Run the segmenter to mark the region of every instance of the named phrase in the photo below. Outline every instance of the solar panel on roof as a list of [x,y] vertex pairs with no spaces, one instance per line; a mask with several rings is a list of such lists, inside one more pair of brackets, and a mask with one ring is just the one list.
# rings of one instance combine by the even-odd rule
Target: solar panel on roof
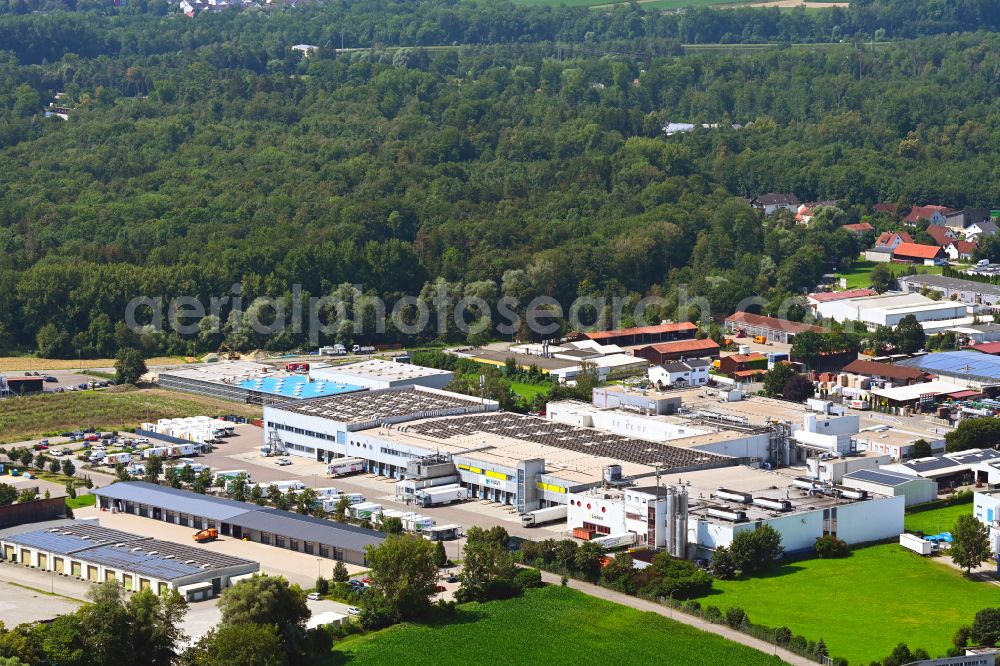
[[888,486],[894,487],[919,478],[909,475],[881,470],[858,470],[847,474],[846,473],[845,478],[867,481],[877,483]]

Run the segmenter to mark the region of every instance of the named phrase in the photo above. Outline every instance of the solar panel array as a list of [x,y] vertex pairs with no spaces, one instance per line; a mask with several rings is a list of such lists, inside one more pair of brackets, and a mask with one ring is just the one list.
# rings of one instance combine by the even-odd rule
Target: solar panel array
[[444,439],[487,433],[626,462],[660,467],[665,470],[686,468],[714,463],[720,466],[734,463],[734,459],[697,450],[677,447],[666,444],[630,438],[614,434],[562,424],[535,417],[504,412],[431,420],[408,425],[407,431]]
[[190,546],[160,540],[83,523],[34,531],[8,537],[5,541],[40,550],[74,557],[89,563],[102,565],[164,580],[170,580],[215,569],[254,564],[252,561]]
[[845,478],[853,479],[872,482],[894,487],[919,478],[913,476],[885,471],[877,470],[869,470],[859,470],[846,474]]
[[899,365],[918,368],[931,373],[945,373],[953,376],[966,377],[988,382],[1000,382],[1000,357],[994,356],[973,351],[954,351],[948,352],[933,353],[900,361]]
[[411,387],[404,389],[387,389],[346,394],[302,401],[297,403],[286,403],[279,406],[282,410],[299,414],[327,418],[346,423],[360,423],[398,417],[424,414],[464,408],[479,407],[480,401],[470,398],[463,398],[420,390]]

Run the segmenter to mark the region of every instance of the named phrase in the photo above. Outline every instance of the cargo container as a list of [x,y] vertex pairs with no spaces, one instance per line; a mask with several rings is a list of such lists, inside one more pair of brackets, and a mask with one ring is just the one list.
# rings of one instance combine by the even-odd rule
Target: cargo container
[[155,456],[165,457],[167,451],[167,447],[154,447],[149,448],[142,451],[141,455],[143,459],[148,459]]
[[365,460],[360,458],[342,458],[330,462],[327,466],[327,475],[333,477],[341,476],[364,471]]
[[383,509],[382,505],[370,502],[362,502],[349,507],[348,512],[352,517],[358,520],[370,519],[374,513],[382,511]]
[[520,515],[523,527],[532,527],[560,520],[566,520],[568,511],[566,504],[540,509]]
[[455,485],[434,487],[418,490],[414,494],[414,501],[417,506],[426,507],[445,505],[464,500],[467,498],[467,492],[465,488],[457,484]]
[[624,534],[601,536],[590,540],[606,549],[620,548],[630,546],[634,544],[636,540],[636,533],[629,532]]
[[245,470],[226,470],[224,471],[218,471],[213,474],[213,484],[218,483],[219,479],[223,478],[230,479],[234,479],[241,474],[245,475],[247,482],[251,482],[251,474]]
[[930,541],[924,539],[913,534],[903,533],[899,537],[899,544],[904,547],[917,553],[926,556],[933,554],[937,545]]
[[579,539],[586,540],[591,540],[595,534],[595,532],[586,528],[581,527],[577,527],[572,529],[572,536]]

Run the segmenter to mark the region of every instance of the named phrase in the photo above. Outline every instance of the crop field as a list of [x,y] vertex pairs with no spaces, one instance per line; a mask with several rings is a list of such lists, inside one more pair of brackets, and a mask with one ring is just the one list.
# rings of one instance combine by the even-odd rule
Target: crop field
[[956,630],[963,624],[971,624],[975,613],[983,608],[997,606],[997,588],[989,583],[969,580],[947,564],[922,557],[894,543],[857,549],[846,559],[814,559],[787,564],[762,577],[740,580],[716,581],[713,593],[700,599],[703,606],[715,605],[722,609],[738,606],[747,612],[752,622],[774,627],[785,626],[810,640],[824,639],[832,656],[845,657],[850,664],[869,663],[887,656],[896,644],[903,641],[912,648],[923,647],[933,657],[944,655]]
[[682,664],[686,666],[775,665],[783,663],[777,658],[659,616],[590,597],[568,588],[549,586],[527,591],[523,597],[504,601],[464,605],[450,621],[419,625],[401,625],[372,634],[338,642],[327,664],[404,664],[408,666],[501,663],[507,666],[550,664]]
[[[114,367],[115,359],[51,359],[28,356],[17,356],[13,357],[0,357],[0,372],[14,372],[52,370],[65,370]],[[177,357],[156,357],[145,360],[148,367],[184,363],[184,359]]]
[[262,409],[202,396],[190,396],[160,389],[142,389],[122,390],[110,390],[57,393],[0,400],[0,442],[13,442],[54,435],[81,427],[91,427],[102,430],[113,430],[136,426],[143,421],[154,421],[159,418],[172,418],[201,415],[232,414],[258,418],[262,414]]

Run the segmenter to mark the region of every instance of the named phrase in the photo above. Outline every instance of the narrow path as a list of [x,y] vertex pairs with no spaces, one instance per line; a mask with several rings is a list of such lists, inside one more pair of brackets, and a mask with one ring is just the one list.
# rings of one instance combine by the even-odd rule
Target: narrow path
[[[813,661],[782,648],[732,629],[725,625],[714,624],[698,617],[652,602],[602,587],[571,578],[567,586],[588,595],[643,611],[653,612],[673,620],[722,637],[755,649],[766,654],[772,654],[789,664],[796,666],[816,666],[817,662]],[[541,571],[543,582],[559,585],[561,581],[561,576],[549,572]]]

